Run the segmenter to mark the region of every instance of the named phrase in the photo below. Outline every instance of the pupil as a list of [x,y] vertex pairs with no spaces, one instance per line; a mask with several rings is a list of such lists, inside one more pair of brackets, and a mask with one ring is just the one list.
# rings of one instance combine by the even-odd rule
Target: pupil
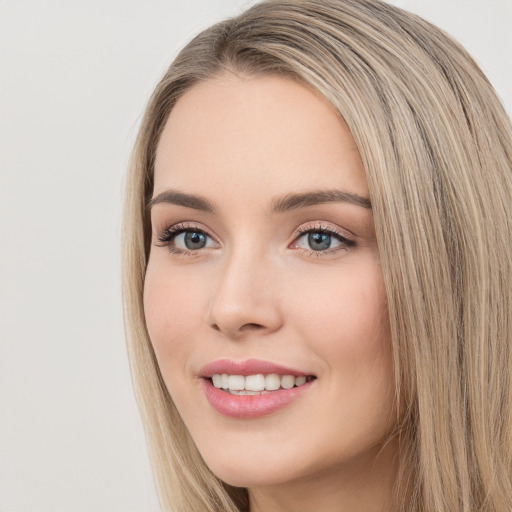
[[205,247],[206,238],[204,234],[195,232],[190,232],[185,234],[185,244],[188,249],[199,249]]
[[308,241],[311,248],[316,251],[324,250],[329,248],[331,240],[331,236],[325,233],[311,233],[308,237]]

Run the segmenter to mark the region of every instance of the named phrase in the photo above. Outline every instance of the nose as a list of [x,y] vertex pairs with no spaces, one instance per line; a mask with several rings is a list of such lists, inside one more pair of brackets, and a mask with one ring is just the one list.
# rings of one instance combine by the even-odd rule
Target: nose
[[265,335],[275,332],[280,329],[282,322],[282,316],[280,310],[279,278],[271,264],[262,257],[254,257],[245,253],[241,254],[233,254],[224,264],[218,279],[208,313],[207,321],[211,328],[222,333],[226,337],[232,339],[239,339],[252,334]]

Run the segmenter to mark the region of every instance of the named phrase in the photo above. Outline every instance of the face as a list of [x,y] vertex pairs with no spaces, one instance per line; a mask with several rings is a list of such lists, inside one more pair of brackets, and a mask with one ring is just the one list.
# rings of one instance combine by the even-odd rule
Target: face
[[306,479],[353,474],[356,468],[366,470],[393,425],[393,379],[386,300],[366,179],[360,156],[347,126],[326,101],[302,84],[280,77],[245,78],[223,75],[194,86],[176,104],[163,131],[156,155],[154,195],[151,204],[152,244],[145,282],[144,303],[148,330],[165,383],[180,414],[206,463],[217,476],[233,485],[254,488]]

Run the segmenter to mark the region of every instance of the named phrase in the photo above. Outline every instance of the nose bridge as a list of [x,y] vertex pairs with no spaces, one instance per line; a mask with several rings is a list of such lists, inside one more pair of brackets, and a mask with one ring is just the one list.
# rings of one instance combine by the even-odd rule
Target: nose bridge
[[272,260],[261,247],[255,247],[253,242],[237,246],[225,257],[216,285],[210,308],[208,321],[211,326],[230,337],[236,338],[247,332],[258,331],[262,333],[268,333],[277,330],[281,324],[278,291],[276,285]]

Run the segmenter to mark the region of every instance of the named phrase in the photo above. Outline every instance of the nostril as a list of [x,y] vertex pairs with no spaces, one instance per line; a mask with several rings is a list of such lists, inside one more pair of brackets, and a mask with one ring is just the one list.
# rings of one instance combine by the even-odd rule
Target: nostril
[[244,324],[240,329],[241,331],[248,330],[259,330],[264,328],[264,326],[260,324],[254,323],[246,323],[248,324]]
[[236,338],[253,333],[261,334],[267,329],[264,325],[256,323],[248,323],[244,324],[237,328],[233,330],[226,328],[221,327],[222,324],[212,323],[211,328],[217,332],[221,332],[225,334],[230,337]]

